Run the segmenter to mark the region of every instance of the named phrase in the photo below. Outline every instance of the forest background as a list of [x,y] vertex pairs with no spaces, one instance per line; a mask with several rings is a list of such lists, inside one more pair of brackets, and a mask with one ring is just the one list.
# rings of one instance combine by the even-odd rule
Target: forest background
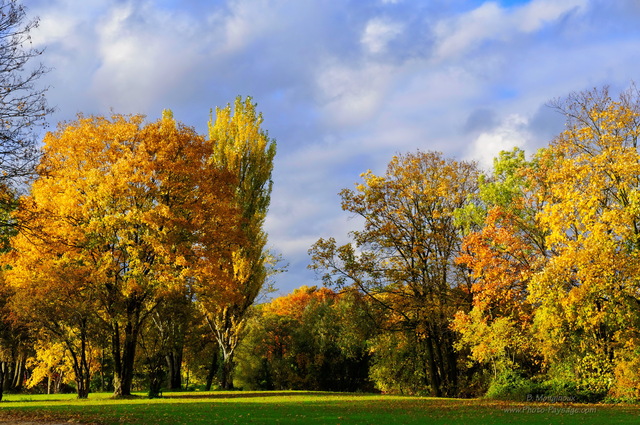
[[[127,396],[135,387],[146,387],[153,397],[164,387],[181,389],[183,377],[210,387],[289,388],[392,391],[453,396],[490,395],[500,397],[540,396],[587,400],[637,397],[637,329],[637,149],[638,93],[634,85],[615,97],[605,87],[576,93],[550,103],[566,119],[566,130],[528,159],[520,148],[500,153],[488,174],[471,161],[457,161],[432,151],[397,154],[384,174],[367,171],[355,189],[341,191],[342,208],[360,218],[361,227],[349,233],[352,244],[339,244],[332,238],[319,239],[311,248],[312,268],[321,274],[327,289],[304,287],[260,306],[252,307],[269,276],[280,271],[276,256],[268,248],[264,227],[271,194],[275,143],[261,127],[263,120],[249,97],[211,113],[207,138],[176,121],[169,109],[154,123],[139,115],[81,116],[46,134],[40,155],[31,129],[53,111],[33,83],[47,72],[43,66],[23,75],[21,64],[7,67],[4,178],[6,265],[3,275],[4,355],[0,376],[6,389],[43,385],[53,392],[72,380],[80,398],[92,389],[112,389],[116,396]],[[25,21],[22,7],[8,1],[5,25],[15,48],[4,50],[10,59],[29,60],[41,52],[23,48],[36,21]]]

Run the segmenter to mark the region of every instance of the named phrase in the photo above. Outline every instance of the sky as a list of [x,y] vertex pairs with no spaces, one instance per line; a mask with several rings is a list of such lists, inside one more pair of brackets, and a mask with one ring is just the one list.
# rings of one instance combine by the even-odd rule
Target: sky
[[176,119],[206,135],[210,110],[233,102],[236,96],[251,96],[264,117],[263,127],[277,143],[271,206],[265,223],[271,249],[281,255],[289,270],[273,278],[279,295],[303,285],[321,285],[315,274],[307,268],[309,247],[320,238],[334,237],[343,244],[361,222],[341,210],[339,193],[342,188],[353,188],[367,169],[382,175],[393,155],[417,151],[437,151],[457,160],[474,160],[487,170],[499,151],[517,146],[530,153],[545,145],[564,128],[563,118],[547,104],[570,93],[608,85],[615,93],[640,80],[640,1],[628,0],[222,0],[22,0],[31,17],[39,16],[41,25],[31,33],[34,47],[46,49],[39,59],[52,70],[39,82],[50,87],[46,96],[56,111],[49,119],[52,129],[61,121],[74,120],[77,114],[143,113],[154,122],[165,108],[172,109]]

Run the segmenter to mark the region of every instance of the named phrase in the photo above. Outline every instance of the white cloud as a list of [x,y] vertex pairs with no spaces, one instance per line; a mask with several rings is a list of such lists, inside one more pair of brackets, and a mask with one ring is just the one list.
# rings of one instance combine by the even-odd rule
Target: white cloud
[[227,53],[241,51],[264,33],[277,19],[273,14],[276,5],[263,1],[259,1],[256,5],[249,2],[231,2],[229,15],[223,17],[224,39],[224,44],[222,50]]
[[438,22],[434,29],[438,42],[436,53],[437,58],[456,57],[464,53],[469,49],[475,45],[488,38],[500,38],[503,34],[507,25],[505,18],[505,12],[497,3],[487,2],[468,13]]
[[53,2],[43,1],[43,5],[37,8],[32,15],[31,8],[27,9],[28,16],[38,16],[40,19],[38,28],[31,32],[32,40],[35,47],[60,48],[69,49],[73,48],[80,49],[89,40],[93,38],[90,31],[97,15],[109,5],[110,0],[95,0],[91,2],[86,2],[74,0],[61,0]]
[[97,51],[101,64],[94,74],[92,92],[104,104],[123,112],[147,111],[155,103],[160,102],[178,85],[188,86],[192,81],[188,76],[189,72],[197,67],[200,61],[195,49],[199,46],[198,38],[192,31],[193,26],[181,21],[189,19],[179,14],[170,14],[150,9],[147,3],[137,9],[133,2],[114,6],[96,28],[97,38]]
[[517,114],[512,114],[505,119],[498,127],[490,131],[481,133],[475,140],[468,155],[469,159],[476,160],[483,169],[488,170],[492,167],[494,158],[503,150],[510,150],[515,147],[519,147],[524,149],[531,136],[528,129],[528,120],[522,116]]
[[389,84],[393,77],[394,67],[390,65],[375,63],[363,63],[360,67],[349,64],[340,63],[332,59],[325,68],[320,68],[316,84],[318,99],[324,104],[323,108],[326,124],[333,127],[346,127],[361,124],[372,118],[384,101]]
[[556,20],[568,12],[577,9],[585,9],[588,0],[565,0],[561,2],[554,0],[539,0],[533,1],[523,6],[515,11],[512,18],[513,26],[526,33],[534,32],[544,26],[547,22]]
[[397,36],[402,33],[403,27],[400,23],[378,18],[374,18],[367,23],[361,38],[361,42],[369,52],[374,54],[383,53],[386,51],[388,43],[394,39]]
[[544,25],[560,18],[567,13],[585,6],[588,0],[567,0],[560,2],[553,0],[532,0],[531,2],[517,8],[510,9],[502,8],[497,2],[487,2],[465,14],[457,15],[441,20],[435,25],[434,32],[437,38],[436,58],[441,59],[459,58],[470,51],[488,41],[508,41],[522,34],[530,33],[539,29]]

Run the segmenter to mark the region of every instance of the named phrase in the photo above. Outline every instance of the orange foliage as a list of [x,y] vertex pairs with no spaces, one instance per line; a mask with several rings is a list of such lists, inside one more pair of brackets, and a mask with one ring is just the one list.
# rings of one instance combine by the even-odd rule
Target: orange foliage
[[264,306],[264,313],[282,316],[287,316],[297,320],[301,319],[305,309],[310,303],[316,301],[323,302],[329,299],[335,299],[338,295],[333,291],[325,287],[319,288],[314,287],[303,286],[296,289],[291,293],[285,296],[276,298]]

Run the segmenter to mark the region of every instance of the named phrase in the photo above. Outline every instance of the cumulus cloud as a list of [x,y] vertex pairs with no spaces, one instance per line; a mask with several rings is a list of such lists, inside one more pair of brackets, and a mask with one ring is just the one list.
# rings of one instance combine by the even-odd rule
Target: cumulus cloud
[[[106,104],[127,112],[150,109],[167,98],[167,94],[179,86],[184,90],[193,91],[189,86],[192,81],[189,76],[201,62],[198,52],[199,42],[199,35],[193,31],[195,25],[188,16],[177,13],[171,13],[151,10],[151,5],[147,3],[124,3],[112,6],[107,16],[102,19],[96,27],[97,49],[101,63],[93,77],[92,92]],[[170,26],[173,31],[165,31]]]
[[517,147],[524,149],[531,136],[528,129],[529,125],[528,120],[522,116],[517,114],[513,114],[506,117],[500,125],[490,131],[482,132],[473,142],[468,157],[478,161],[479,165],[485,170],[490,170],[493,164],[493,159],[498,155],[500,151],[507,150]]

